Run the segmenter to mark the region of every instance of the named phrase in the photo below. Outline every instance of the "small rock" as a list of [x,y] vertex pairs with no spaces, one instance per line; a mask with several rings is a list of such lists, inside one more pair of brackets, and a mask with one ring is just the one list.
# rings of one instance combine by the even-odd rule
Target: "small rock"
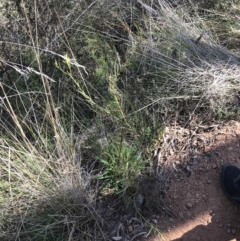
[[136,198],[136,206],[139,208],[141,208],[144,202],[144,196],[142,194],[138,194]]
[[229,227],[231,227],[231,224],[229,223],[226,225]]
[[123,239],[122,236],[115,236],[117,237],[112,237],[112,240],[117,241],[119,241]]
[[210,217],[206,220],[207,224],[211,223],[211,217]]
[[183,213],[181,212],[179,212],[179,216],[182,220],[183,217]]
[[231,232],[232,236],[233,235],[236,233],[236,229],[232,229]]
[[233,150],[233,147],[229,147],[228,150]]
[[133,226],[128,226],[128,229],[129,233],[133,232]]
[[151,219],[151,221],[155,224],[159,223],[158,222],[157,219]]
[[215,169],[217,168],[217,165],[215,164],[213,164],[212,168]]
[[219,228],[222,228],[224,226],[221,224],[219,224]]
[[188,165],[187,164],[186,170],[189,172],[193,171],[192,170],[190,166]]
[[231,230],[229,229],[226,230],[228,231],[226,232],[231,233]]
[[186,204],[187,209],[188,208],[192,208],[193,205],[189,202]]
[[206,182],[209,184],[211,184],[211,181],[209,180]]

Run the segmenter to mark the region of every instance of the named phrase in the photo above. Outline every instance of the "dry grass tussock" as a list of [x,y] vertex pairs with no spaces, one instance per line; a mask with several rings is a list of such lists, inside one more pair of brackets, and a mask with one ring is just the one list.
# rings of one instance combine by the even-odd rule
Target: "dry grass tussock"
[[[9,0],[0,6],[1,20],[0,24],[1,42],[0,90],[1,96],[0,181],[0,240],[135,240],[154,232],[159,233],[152,222],[147,219],[154,211],[171,213],[167,206],[167,200],[164,196],[165,169],[156,169],[152,156],[156,144],[162,137],[164,126],[173,120],[190,125],[208,122],[219,116],[237,116],[239,112],[240,60],[214,40],[202,17],[188,8],[188,4],[170,5],[164,0],[126,1],[122,0],[42,1],[35,0],[15,1]],[[144,207],[141,200],[142,193],[149,197]],[[147,193],[154,184],[155,193]]]

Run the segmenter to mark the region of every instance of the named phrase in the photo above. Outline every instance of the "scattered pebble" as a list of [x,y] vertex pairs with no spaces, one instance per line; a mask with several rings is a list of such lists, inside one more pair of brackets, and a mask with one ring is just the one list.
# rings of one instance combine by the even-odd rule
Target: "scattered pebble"
[[183,213],[181,212],[179,212],[179,216],[182,220],[183,217]]
[[212,167],[214,168],[212,169],[214,169],[218,168],[217,167],[216,163],[215,165],[214,163]]
[[159,223],[158,222],[157,219],[151,219],[151,221],[155,224]]
[[187,203],[186,204],[187,209],[188,208],[192,208],[193,205],[189,202]]
[[117,241],[118,241],[122,240],[122,236],[115,236],[117,237],[112,237],[112,240]]
[[133,232],[133,226],[128,226],[128,229],[129,233]]
[[222,228],[224,226],[221,224],[219,224],[219,228]]
[[232,229],[231,232],[232,236],[233,235],[236,233],[236,229]]
[[144,202],[144,196],[142,194],[138,194],[136,198],[136,204],[138,208],[141,208]]
[[229,229],[226,230],[228,231],[226,232],[231,233],[231,230]]

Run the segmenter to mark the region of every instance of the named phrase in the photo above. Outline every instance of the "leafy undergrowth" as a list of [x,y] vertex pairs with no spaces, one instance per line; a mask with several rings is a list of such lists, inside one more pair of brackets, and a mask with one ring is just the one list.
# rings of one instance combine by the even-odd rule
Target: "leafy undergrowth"
[[218,118],[236,117],[239,113],[239,90],[240,60],[216,41],[204,19],[205,15],[193,14],[187,5],[170,5],[164,1],[109,1],[105,0],[85,1],[20,1],[7,1],[5,8],[1,8],[2,19],[0,29],[2,40],[0,83],[1,103],[1,135],[0,142],[1,148],[0,195],[1,215],[0,226],[1,240],[133,240],[155,233],[160,235],[150,217],[153,212],[164,212],[171,215],[165,195],[165,181],[169,171],[166,164],[160,167],[156,159],[157,145],[163,134],[165,127],[174,121],[190,127],[203,123],[207,124]]

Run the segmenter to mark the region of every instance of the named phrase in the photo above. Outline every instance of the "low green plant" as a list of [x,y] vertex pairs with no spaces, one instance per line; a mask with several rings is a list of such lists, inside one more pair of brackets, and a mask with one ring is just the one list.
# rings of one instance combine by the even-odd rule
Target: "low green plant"
[[103,181],[104,188],[108,188],[113,189],[116,194],[121,194],[126,192],[130,188],[135,188],[137,183],[136,180],[137,178],[145,168],[146,165],[144,161],[141,156],[141,152],[133,144],[129,144],[124,141],[120,142],[121,143],[114,142],[107,145],[104,149],[102,154],[99,159],[102,164],[103,164],[103,168],[102,173],[99,174],[98,178]]

